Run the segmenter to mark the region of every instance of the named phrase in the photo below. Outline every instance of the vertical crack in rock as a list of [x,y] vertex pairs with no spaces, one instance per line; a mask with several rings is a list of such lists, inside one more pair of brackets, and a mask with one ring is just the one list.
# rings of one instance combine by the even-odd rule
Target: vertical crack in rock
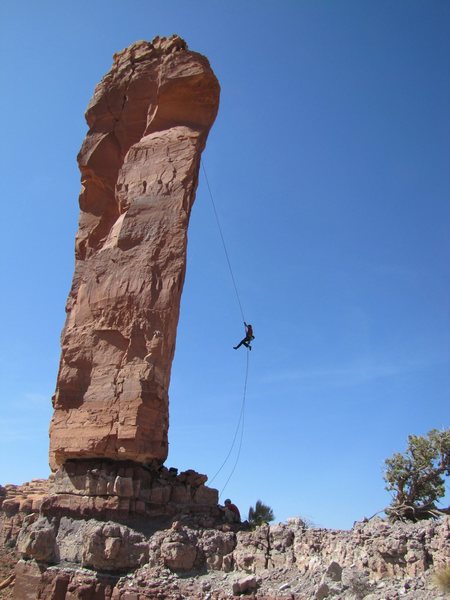
[[269,568],[269,563],[271,562],[272,556],[272,552],[270,536],[270,527],[267,527],[266,533],[266,537],[267,545],[265,559],[265,564],[264,568],[267,569]]
[[198,181],[200,157],[218,110],[220,88],[206,58],[189,50],[181,37],[173,37],[138,42],[114,56],[113,66],[97,86],[85,114],[89,129],[78,156],[82,182],[79,225],[76,240],[76,262],[73,280],[66,307],[67,319],[62,335],[62,350],[56,390],[53,400],[54,412],[50,428],[50,462],[53,470],[70,459],[95,458],[165,462],[168,448],[168,391],[186,263],[187,228]]

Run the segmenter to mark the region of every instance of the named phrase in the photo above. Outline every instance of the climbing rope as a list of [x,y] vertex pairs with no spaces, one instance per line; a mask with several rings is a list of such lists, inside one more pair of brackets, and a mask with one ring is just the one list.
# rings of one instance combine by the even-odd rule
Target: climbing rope
[[239,460],[242,446],[244,429],[245,414],[245,410],[246,392],[248,376],[249,364],[249,352],[247,352],[246,369],[243,397],[241,411],[241,416],[240,420],[242,421],[241,428],[241,432],[239,444],[238,451],[234,465],[229,476],[225,483],[220,492],[219,497],[222,495],[232,476],[233,475]]
[[[247,351],[245,375],[243,393],[240,413],[233,440],[227,455],[219,468],[210,481],[211,484],[222,470],[229,458],[235,446],[236,440],[240,431],[240,437],[237,455],[231,471],[225,483],[220,492],[219,498],[222,495],[231,478],[234,473],[239,460],[243,441],[246,395],[249,367],[249,352]],[[224,237],[218,214],[211,189],[203,161],[201,161],[202,170],[205,177],[214,214],[221,239],[236,297],[242,319],[245,325],[245,317],[237,286]]]
[[223,247],[229,270],[241,314],[243,322],[245,322],[245,318],[244,313],[237,286],[226,245],[222,229],[216,208],[211,189],[204,164],[204,163],[201,159],[201,164],[207,185],[216,221],[220,235]]
[[242,445],[244,428],[245,414],[246,393],[249,368],[249,352],[247,352],[247,357],[243,393],[240,414],[231,445],[227,454],[223,462],[215,474],[210,480],[210,485],[212,483],[222,470],[229,458],[234,448],[239,431],[240,431],[240,437],[238,451],[236,459],[231,472],[227,480],[220,493],[220,495],[222,494],[231,477],[234,473],[237,463],[239,459]]

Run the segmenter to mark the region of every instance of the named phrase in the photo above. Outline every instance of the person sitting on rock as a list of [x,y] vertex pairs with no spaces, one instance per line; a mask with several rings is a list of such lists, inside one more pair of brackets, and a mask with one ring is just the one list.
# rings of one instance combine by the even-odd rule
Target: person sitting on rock
[[247,348],[251,350],[252,349],[251,345],[251,341],[256,338],[253,334],[253,329],[251,324],[248,324],[244,322],[244,323],[246,330],[246,336],[240,341],[238,345],[232,348],[237,349],[242,345],[246,346]]
[[240,523],[241,521],[240,511],[236,505],[232,503],[230,499],[226,499],[224,503],[224,507],[219,507],[224,513],[223,519],[227,523]]

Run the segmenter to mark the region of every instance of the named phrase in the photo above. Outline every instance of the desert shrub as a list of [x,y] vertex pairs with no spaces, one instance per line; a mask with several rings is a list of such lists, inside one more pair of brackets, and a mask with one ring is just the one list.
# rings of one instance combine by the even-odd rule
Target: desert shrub
[[248,521],[250,526],[254,527],[262,525],[264,523],[268,523],[274,520],[274,516],[273,509],[267,505],[260,500],[256,500],[255,507],[249,507],[248,517]]
[[450,564],[448,564],[441,568],[436,570],[434,573],[433,579],[435,583],[440,590],[445,593],[450,593]]

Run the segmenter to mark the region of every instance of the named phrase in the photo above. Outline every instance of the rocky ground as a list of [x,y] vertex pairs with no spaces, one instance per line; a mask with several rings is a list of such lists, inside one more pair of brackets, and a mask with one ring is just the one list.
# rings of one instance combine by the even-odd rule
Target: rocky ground
[[[450,566],[450,517],[446,516],[436,521],[391,524],[379,518],[357,523],[350,531],[310,528],[300,518],[272,526],[264,525],[253,530],[237,525],[230,525],[189,511],[164,519],[143,515],[128,515],[126,522],[73,511],[63,512],[60,504],[50,501],[45,481],[39,480],[19,486],[0,487],[0,599],[33,600],[222,600],[247,596],[259,600],[437,600],[446,596],[434,583],[434,573]],[[177,491],[180,483],[175,477],[172,487]],[[16,578],[6,586],[11,575]]]
[[235,573],[221,574],[214,572],[203,574],[178,575],[166,570],[145,567],[139,570],[131,577],[119,580],[112,598],[129,599],[136,597],[143,598],[165,598],[172,600],[183,598],[201,598],[205,600],[222,600],[244,596],[248,596],[261,600],[321,600],[327,598],[338,600],[355,600],[359,599],[374,600],[412,600],[416,599],[433,600],[446,597],[438,590],[429,576],[411,577],[379,581],[371,579],[367,572],[346,568],[340,580],[333,576],[334,565],[330,564],[329,573],[307,577],[301,577],[295,568],[270,569],[263,571],[257,576],[239,574]]
[[[10,588],[0,597],[24,600],[44,599],[61,600],[89,599],[96,600],[142,600],[147,599],[170,600],[223,600],[242,596],[262,600],[360,600],[435,600],[446,597],[434,584],[432,573],[450,562],[450,524],[448,516],[438,522],[391,525],[380,519],[357,524],[350,532],[307,528],[300,519],[270,527],[262,526],[253,531],[233,531],[227,526],[207,529],[190,526],[176,520],[170,527],[147,536],[126,526],[111,522],[103,523],[94,520],[74,522],[64,517],[61,521],[32,516],[26,518],[17,539],[17,550],[22,558],[17,565],[14,597]],[[16,557],[10,552],[4,558],[3,571],[7,577]]]
[[[147,599],[170,600],[192,599],[213,600],[222,600],[241,597],[250,597],[256,600],[321,600],[327,598],[338,600],[435,600],[449,596],[437,589],[433,581],[431,573],[415,577],[403,577],[380,580],[370,579],[368,572],[347,568],[343,571],[340,580],[335,573],[335,564],[331,563],[325,575],[300,576],[298,570],[291,568],[268,569],[260,572],[258,576],[233,572],[225,573],[214,571],[203,573],[190,572],[176,573],[167,568],[145,566],[113,583],[102,597],[106,599],[141,600]],[[91,594],[95,588],[96,572],[67,565],[48,569],[61,578],[61,574],[71,580],[66,598],[95,598]],[[13,596],[14,585],[0,591],[0,599],[25,598],[21,595]],[[15,557],[9,554],[9,565],[2,560],[2,576],[11,574]],[[53,598],[52,589],[47,588],[48,595],[33,596],[37,598]],[[88,591],[89,595],[84,595]]]
[[[338,600],[411,600],[415,599],[434,600],[446,597],[434,585],[432,563],[443,564],[449,560],[449,537],[448,520],[437,526],[432,524],[391,526],[379,519],[369,523],[357,524],[351,532],[305,529],[301,520],[271,527],[264,526],[252,532],[240,532],[236,534],[236,544],[230,558],[226,546],[217,547],[217,539],[223,540],[222,533],[218,536],[207,533],[204,541],[197,539],[197,546],[204,549],[207,567],[200,572],[174,570],[176,560],[182,560],[183,552],[177,544],[185,544],[188,531],[181,527],[154,541],[149,563],[128,576],[120,579],[115,587],[112,598],[123,600],[149,598],[222,600],[246,595],[261,600],[322,600],[329,597]],[[164,557],[170,544],[171,550],[172,569],[166,567],[169,563]],[[231,542],[235,534],[231,533],[227,539]],[[215,547],[215,553],[207,555]]]

